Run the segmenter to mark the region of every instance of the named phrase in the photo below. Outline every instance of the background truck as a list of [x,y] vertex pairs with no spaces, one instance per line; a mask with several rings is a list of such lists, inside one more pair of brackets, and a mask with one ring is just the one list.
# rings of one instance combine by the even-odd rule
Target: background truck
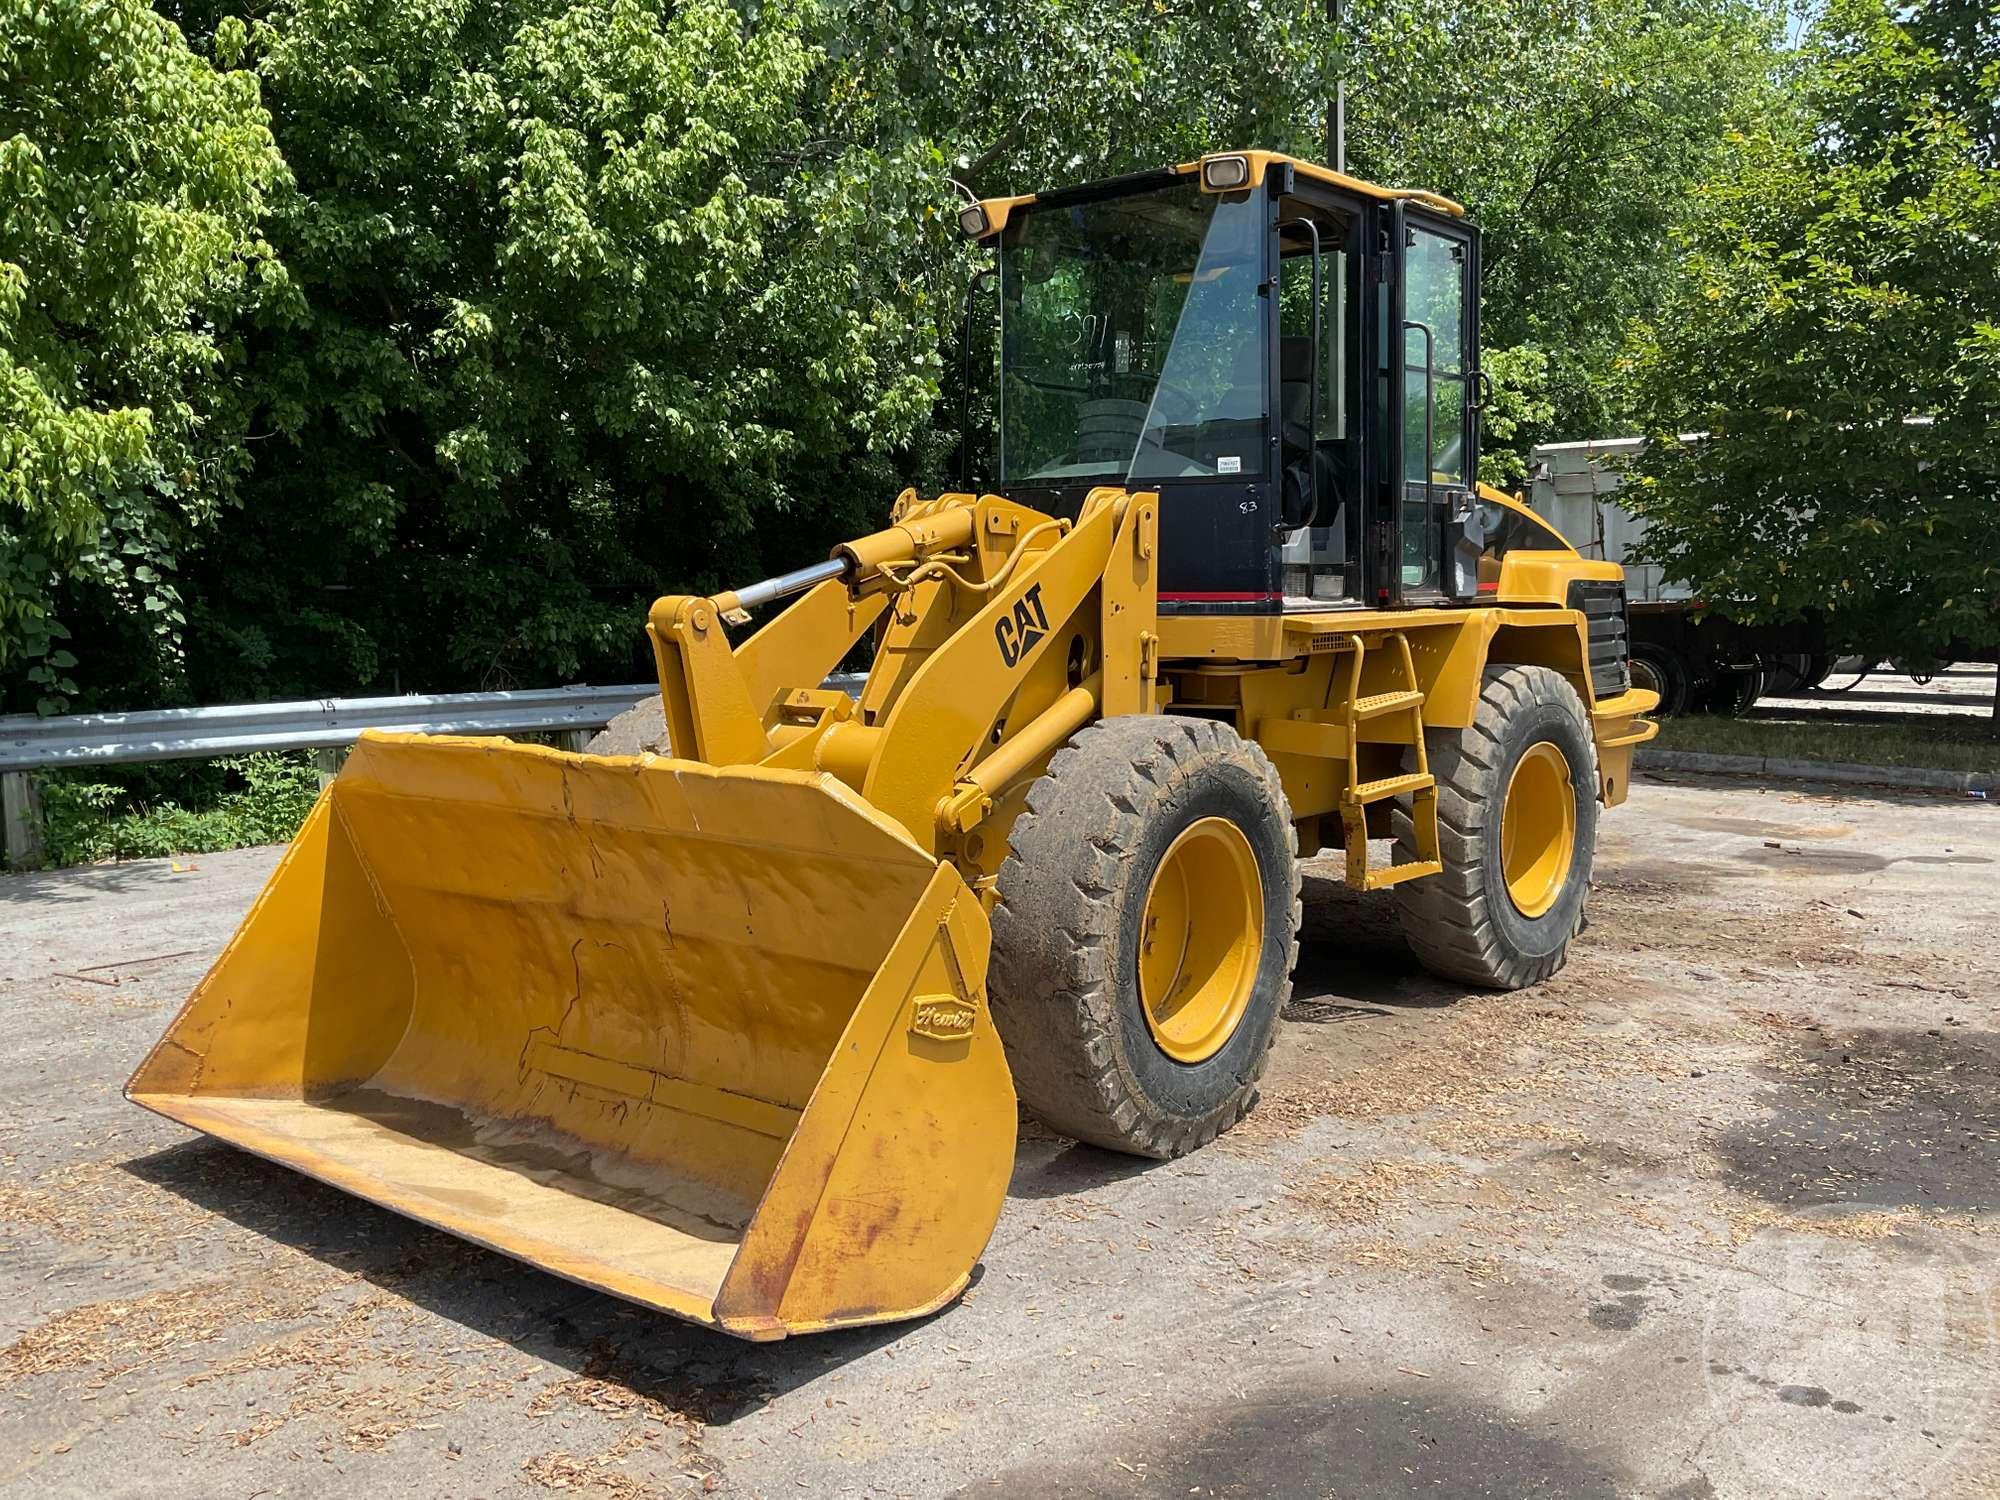
[[1631,561],[1649,525],[1617,502],[1624,461],[1645,448],[1643,437],[1620,437],[1538,445],[1531,451],[1529,503],[1586,557],[1616,562],[1625,567],[1633,684],[1659,693],[1662,715],[1696,711],[1743,712],[1767,691],[1792,692],[1819,686],[1834,662],[1822,624],[1815,619],[1779,625],[1747,625],[1728,618],[1726,606],[1698,600],[1689,586],[1668,576],[1659,564]]

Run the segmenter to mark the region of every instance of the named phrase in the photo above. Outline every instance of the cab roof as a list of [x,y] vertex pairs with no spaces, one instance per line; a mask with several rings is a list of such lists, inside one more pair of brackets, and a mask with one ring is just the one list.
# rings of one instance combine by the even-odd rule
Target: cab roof
[[1079,185],[1050,192],[990,198],[968,204],[960,215],[961,226],[970,238],[981,241],[1001,233],[1014,209],[1033,204],[1093,197],[1114,185],[1128,183],[1136,187],[1147,181],[1163,182],[1173,176],[1195,176],[1207,192],[1237,191],[1260,185],[1273,165],[1289,165],[1298,175],[1381,201],[1409,201],[1458,218],[1466,215],[1464,206],[1439,194],[1419,189],[1384,187],[1291,155],[1266,151],[1232,151],[1212,153],[1172,167]]

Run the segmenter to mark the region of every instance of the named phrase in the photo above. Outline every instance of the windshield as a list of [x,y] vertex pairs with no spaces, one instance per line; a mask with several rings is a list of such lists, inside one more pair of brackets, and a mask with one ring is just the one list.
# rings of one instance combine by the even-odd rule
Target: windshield
[[1014,217],[1002,246],[1001,480],[1052,483],[1252,474],[1262,471],[1267,371],[1259,282],[1263,275],[1262,204],[1251,193],[1229,199],[1201,192],[1189,178],[1163,189],[1066,207],[1044,207]]

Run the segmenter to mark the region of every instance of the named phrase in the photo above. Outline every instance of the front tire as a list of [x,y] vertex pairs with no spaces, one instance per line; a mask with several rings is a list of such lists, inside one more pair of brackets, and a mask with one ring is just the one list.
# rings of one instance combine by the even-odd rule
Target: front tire
[[[1582,918],[1594,856],[1597,809],[1596,751],[1583,703],[1567,679],[1548,667],[1512,665],[1487,668],[1471,727],[1460,731],[1430,731],[1425,745],[1437,787],[1441,873],[1395,887],[1403,933],[1425,968],[1438,975],[1478,986],[1510,990],[1538,983],[1560,969]],[[1418,858],[1409,810],[1400,802],[1392,818],[1403,862]]]
[[1291,814],[1277,772],[1262,750],[1215,720],[1141,714],[1102,721],[1078,732],[1033,786],[1012,830],[992,918],[991,1006],[1020,1098],[1051,1129],[1107,1149],[1162,1159],[1184,1155],[1238,1122],[1253,1106],[1296,962],[1301,892]]
[[1814,667],[1814,657],[1805,653],[1787,653],[1760,659],[1765,677],[1765,693],[1774,696],[1791,696],[1805,689]]

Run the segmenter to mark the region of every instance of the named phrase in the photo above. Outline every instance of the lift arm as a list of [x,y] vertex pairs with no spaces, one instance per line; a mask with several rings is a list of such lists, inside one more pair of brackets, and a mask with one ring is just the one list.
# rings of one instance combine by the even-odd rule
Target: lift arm
[[[949,495],[922,505],[906,492],[892,527],[836,548],[828,563],[739,591],[710,597],[668,596],[654,603],[649,620],[673,755],[717,765],[765,764],[835,774],[926,847],[974,828],[1008,787],[1038,769],[1072,733],[1101,714],[1151,711],[1157,674],[1156,496],[1102,488],[1088,498],[1076,523],[1056,520],[997,496]],[[869,628],[877,628],[876,658],[861,705],[819,686],[824,677]],[[723,626],[750,607],[798,589],[805,595],[739,648],[731,648]]]

